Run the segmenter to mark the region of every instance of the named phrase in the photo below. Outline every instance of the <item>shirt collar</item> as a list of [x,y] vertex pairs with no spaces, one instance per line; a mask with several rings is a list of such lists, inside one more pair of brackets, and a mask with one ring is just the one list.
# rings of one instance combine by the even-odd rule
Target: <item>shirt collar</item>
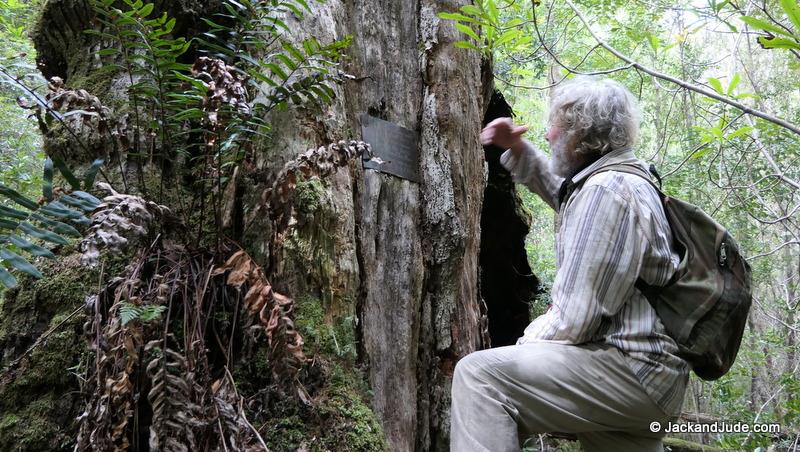
[[614,150],[604,155],[572,177],[571,182],[576,184],[598,170],[604,167],[624,163],[637,163],[638,161],[631,148],[623,148]]

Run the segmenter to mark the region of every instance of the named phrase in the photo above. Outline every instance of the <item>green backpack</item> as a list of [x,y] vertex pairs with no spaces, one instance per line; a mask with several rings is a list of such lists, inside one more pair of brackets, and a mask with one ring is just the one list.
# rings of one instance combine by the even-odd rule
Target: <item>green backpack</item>
[[[673,236],[673,245],[680,258],[680,263],[670,282],[662,287],[648,285],[640,278],[635,285],[646,297],[660,318],[667,332],[676,342],[679,348],[678,356],[687,361],[698,376],[705,380],[715,380],[727,373],[735,359],[740,345],[752,300],[750,265],[741,255],[738,245],[725,228],[696,206],[665,195],[653,181],[647,171],[637,165],[619,164],[603,167],[579,181],[578,185],[592,175],[608,171],[623,172],[643,177],[655,188],[661,199]],[[576,188],[571,182],[569,187],[562,187],[561,198],[565,198]],[[657,176],[651,165],[651,171]]]

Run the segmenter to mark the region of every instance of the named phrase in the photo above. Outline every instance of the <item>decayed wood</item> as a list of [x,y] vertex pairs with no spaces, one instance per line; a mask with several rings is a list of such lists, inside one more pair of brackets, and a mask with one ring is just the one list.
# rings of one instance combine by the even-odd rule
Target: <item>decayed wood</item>
[[[451,23],[438,19],[437,12],[457,10],[465,1],[449,3],[429,1],[417,3],[378,1],[354,5],[342,1],[317,6],[313,17],[302,24],[298,39],[311,34],[323,40],[353,35],[349,61],[342,69],[355,77],[338,88],[338,101],[321,117],[306,118],[308,129],[298,134],[295,127],[279,128],[278,142],[298,151],[315,141],[351,138],[360,132],[359,115],[367,113],[419,133],[421,184],[353,167],[339,180],[354,192],[354,199],[337,198],[341,209],[355,211],[356,251],[359,287],[347,287],[343,292],[358,295],[361,347],[374,397],[373,407],[381,419],[392,451],[447,449],[450,378],[456,359],[485,345],[477,284],[480,213],[485,179],[483,152],[478,137],[484,103],[480,55],[451,46],[460,36]],[[352,250],[337,249],[335,262],[353,262]]]
[[[323,226],[331,237],[330,268],[305,270],[293,264],[278,265],[272,278],[283,292],[319,292],[330,308],[349,303],[358,305],[361,358],[368,366],[374,409],[382,421],[391,451],[446,450],[448,441],[450,380],[456,360],[487,344],[478,291],[478,254],[480,238],[480,214],[487,174],[478,136],[489,79],[481,80],[481,57],[472,51],[454,48],[451,43],[462,38],[450,22],[438,19],[438,12],[454,12],[468,0],[403,2],[380,0],[367,2],[330,1],[311,5],[315,9],[302,21],[286,16],[294,41],[313,36],[325,43],[352,34],[353,42],[342,70],[353,76],[338,86],[333,104],[318,111],[299,109],[276,113],[270,120],[273,132],[269,146],[257,160],[264,184],[289,160],[309,148],[344,139],[360,139],[359,116],[365,112],[419,133],[421,183],[417,184],[353,165],[334,174],[329,195],[325,200],[338,215]],[[92,69],[83,67],[94,50],[84,37],[60,35],[56,29],[41,34],[40,48],[47,49],[43,58],[48,75],[82,76]],[[270,238],[266,219],[251,218],[243,243],[256,259],[264,259]],[[258,195],[266,186],[245,186],[245,211],[253,211]],[[51,23],[62,22],[61,5],[81,1],[53,0]],[[82,52],[88,59],[69,60],[69,53]],[[185,18],[190,25],[198,18]]]

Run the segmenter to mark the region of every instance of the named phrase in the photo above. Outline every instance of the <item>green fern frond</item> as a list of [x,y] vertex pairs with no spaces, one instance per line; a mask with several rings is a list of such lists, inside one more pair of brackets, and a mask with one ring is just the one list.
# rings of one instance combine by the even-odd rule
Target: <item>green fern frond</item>
[[[85,215],[97,208],[101,202],[92,195],[78,190],[55,197],[53,185],[54,168],[56,168],[73,187],[81,188],[80,182],[61,160],[48,158],[44,165],[44,177],[42,191],[44,204],[41,205],[21,194],[13,188],[0,184],[0,284],[8,288],[14,287],[18,281],[8,270],[14,270],[40,279],[42,275],[38,268],[21,254],[24,253],[34,257],[54,258],[54,252],[34,242],[39,241],[60,245],[65,245],[69,243],[65,236],[81,237],[78,227],[90,225],[90,221]],[[95,161],[83,181],[92,182],[102,162]]]

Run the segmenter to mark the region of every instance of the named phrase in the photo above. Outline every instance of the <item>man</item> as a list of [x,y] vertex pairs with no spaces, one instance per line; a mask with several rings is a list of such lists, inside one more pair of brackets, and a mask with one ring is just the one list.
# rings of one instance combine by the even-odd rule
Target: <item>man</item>
[[[552,96],[547,139],[552,152],[550,160],[521,137],[528,128],[514,125],[508,117],[490,122],[481,133],[481,142],[507,148],[500,161],[511,173],[515,181],[524,184],[557,211],[556,274],[551,293],[552,306],[528,326],[516,345],[479,351],[466,356],[456,365],[452,390],[451,451],[519,451],[521,442],[532,434],[550,432],[574,432],[586,451],[662,451],[661,433],[651,431],[651,421],[663,425],[679,414],[688,377],[688,364],[676,356],[677,348],[645,297],[634,286],[638,277],[651,285],[665,285],[678,266],[678,257],[671,248],[671,233],[657,191],[642,177],[617,171],[595,172],[605,166],[623,163],[644,166],[631,151],[638,133],[640,116],[634,96],[620,84],[610,80],[599,80],[583,77],[559,86]],[[573,181],[574,191],[559,205],[559,193],[565,179]]]

